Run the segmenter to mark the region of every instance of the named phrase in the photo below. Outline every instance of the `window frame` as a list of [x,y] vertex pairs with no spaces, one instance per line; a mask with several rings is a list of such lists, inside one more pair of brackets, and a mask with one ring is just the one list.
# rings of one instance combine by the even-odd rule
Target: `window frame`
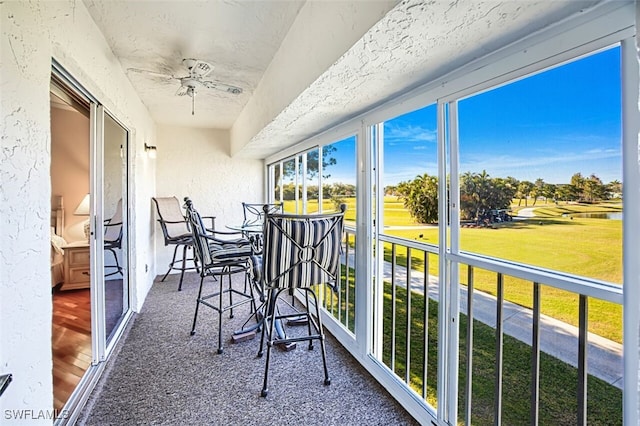
[[[380,186],[374,200],[370,190],[376,180],[372,136],[374,125],[433,103],[438,103],[438,119],[440,196],[439,215],[444,218],[447,210],[446,177],[448,168],[452,177],[451,188],[459,188],[457,138],[456,131],[456,103],[459,99],[497,87],[620,43],[623,66],[622,90],[638,88],[638,67],[635,49],[635,8],[632,2],[609,2],[595,7],[473,61],[448,74],[397,97],[266,159],[266,167],[315,145],[319,146],[357,134],[357,218],[356,228],[359,272],[356,276],[356,318],[371,319],[373,310],[371,284],[373,277],[372,259],[373,206],[380,199]],[[470,262],[493,267],[497,260],[502,271],[534,280],[542,276],[556,281],[571,291],[583,291],[588,282],[590,296],[614,300],[631,309],[624,309],[625,339],[625,378],[637,378],[624,381],[625,422],[636,423],[640,404],[633,391],[637,386],[639,336],[637,332],[639,317],[637,307],[640,289],[621,290],[562,274],[551,274],[547,271],[461,252],[456,242],[445,244],[448,231],[454,242],[460,236],[457,212],[452,213],[450,229],[443,223],[440,230],[440,264],[441,280],[448,290],[441,302],[440,323],[449,324],[441,329],[442,351],[439,357],[438,390],[439,409],[435,410],[400,383],[372,354],[373,331],[370,325],[356,324],[356,339],[346,335],[333,325],[329,315],[323,318],[328,329],[411,414],[418,418],[430,417],[439,424],[457,424],[458,366],[458,343],[457,328],[459,313],[459,284],[451,285],[457,281],[457,264]],[[640,248],[629,241],[638,241],[635,232],[640,228],[640,195],[630,194],[629,188],[640,184],[640,166],[637,161],[638,110],[637,93],[623,100],[623,144],[625,195],[625,211],[627,217],[623,223],[624,259],[640,258]],[[623,282],[637,281],[640,268],[627,261],[623,266]],[[458,199],[458,194],[454,192],[451,199]]]

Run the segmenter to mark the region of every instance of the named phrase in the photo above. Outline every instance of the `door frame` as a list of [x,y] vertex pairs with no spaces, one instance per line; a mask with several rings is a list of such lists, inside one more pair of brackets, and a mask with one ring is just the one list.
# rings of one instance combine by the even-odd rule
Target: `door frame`
[[[86,101],[89,105],[90,132],[89,136],[90,152],[89,164],[90,194],[90,277],[92,362],[53,423],[57,425],[74,424],[78,419],[80,410],[86,403],[90,394],[104,370],[108,359],[132,315],[132,298],[130,270],[130,246],[129,242],[130,216],[128,207],[131,200],[131,190],[128,178],[131,174],[132,165],[129,160],[129,153],[131,137],[131,130],[106,109],[103,105],[53,58],[51,80],[65,90]],[[98,248],[103,248],[104,238],[103,196],[102,189],[104,166],[103,150],[104,142],[104,117],[106,113],[127,132],[126,146],[122,147],[125,157],[125,164],[123,184],[123,246],[124,269],[123,278],[128,288],[128,306],[113,334],[111,341],[107,345],[107,338],[105,317],[104,268],[104,250]]]

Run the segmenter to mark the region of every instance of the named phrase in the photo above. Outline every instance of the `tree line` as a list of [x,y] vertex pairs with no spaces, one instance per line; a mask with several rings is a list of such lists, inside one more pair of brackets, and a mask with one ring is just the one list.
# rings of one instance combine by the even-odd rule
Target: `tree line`
[[[550,184],[540,178],[532,182],[511,177],[503,178],[493,178],[484,170],[480,173],[465,172],[460,178],[460,204],[461,220],[478,220],[486,215],[489,211],[508,209],[515,198],[519,206],[527,206],[530,199],[533,207],[539,199],[556,202],[568,202],[572,201],[590,203],[621,197],[622,191],[622,183],[616,180],[605,185],[595,173],[587,177],[575,172],[568,184]],[[411,181],[403,181],[397,185],[385,187],[385,194],[398,196],[414,218],[421,223],[436,223],[438,219],[438,178],[425,173]]]
[[[322,184],[323,198],[326,199],[335,198],[356,197],[356,189],[355,185],[342,183],[335,183],[331,184]],[[302,185],[297,185],[292,182],[282,185],[282,200],[296,200],[296,190],[299,198],[302,198]],[[308,199],[319,199],[319,194],[318,185],[307,185],[306,190]],[[276,189],[276,198],[279,198],[279,186]]]

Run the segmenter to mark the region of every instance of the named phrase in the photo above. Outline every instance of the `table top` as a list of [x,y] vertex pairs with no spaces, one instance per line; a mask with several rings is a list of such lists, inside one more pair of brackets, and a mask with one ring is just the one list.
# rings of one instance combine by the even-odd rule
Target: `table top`
[[227,228],[235,231],[239,231],[249,233],[262,233],[263,229],[262,224],[257,224],[259,225],[226,225]]

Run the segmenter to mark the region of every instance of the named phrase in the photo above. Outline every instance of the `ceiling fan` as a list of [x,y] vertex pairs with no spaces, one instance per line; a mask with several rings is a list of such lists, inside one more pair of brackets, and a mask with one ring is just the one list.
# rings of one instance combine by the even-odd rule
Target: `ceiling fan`
[[241,88],[213,80],[205,79],[213,70],[214,66],[206,61],[188,58],[181,61],[186,68],[189,74],[181,77],[142,69],[132,68],[128,68],[129,71],[146,74],[171,80],[176,80],[180,82],[180,86],[175,94],[178,96],[183,96],[187,95],[191,97],[192,101],[192,115],[194,115],[194,103],[197,90],[201,88],[221,90],[236,95],[241,94],[243,90]]

